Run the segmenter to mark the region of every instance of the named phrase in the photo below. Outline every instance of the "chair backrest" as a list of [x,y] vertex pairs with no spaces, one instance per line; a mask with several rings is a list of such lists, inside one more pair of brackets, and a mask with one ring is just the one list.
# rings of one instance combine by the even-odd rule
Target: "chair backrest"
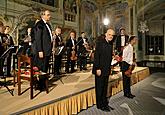
[[29,79],[32,77],[33,73],[33,67],[31,57],[29,57],[25,55],[19,55],[18,58],[18,75],[22,74],[21,73],[21,69],[24,68],[25,70],[29,70],[30,73],[28,74],[30,75]]

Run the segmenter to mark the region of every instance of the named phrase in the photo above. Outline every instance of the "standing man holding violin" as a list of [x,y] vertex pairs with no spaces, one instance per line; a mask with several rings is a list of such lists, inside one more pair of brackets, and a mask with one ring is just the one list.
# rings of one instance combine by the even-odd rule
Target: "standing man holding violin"
[[67,53],[67,57],[66,70],[65,69],[66,73],[69,73],[69,68],[71,64],[71,73],[75,72],[74,65],[75,67],[75,63],[77,59],[77,48],[76,44],[77,46],[76,41],[76,32],[75,31],[71,31],[70,33],[70,37],[67,41],[66,43]]
[[[55,31],[55,35],[53,36],[54,38],[55,45],[54,43],[55,48],[56,48],[64,46],[63,40],[61,34],[61,28],[60,27],[56,27]],[[61,69],[62,57],[62,53],[57,54],[59,55],[55,55],[54,68],[54,75],[61,75],[61,71],[60,73]]]
[[88,45],[88,40],[85,35],[85,32],[81,32],[81,37],[78,38],[78,53],[79,61],[80,71],[85,70],[87,70],[86,66],[87,62],[87,53],[88,53],[87,49]]
[[133,47],[136,43],[138,39],[137,38],[136,36],[131,36],[129,39],[129,43],[123,50],[123,56],[122,54],[123,59],[122,61],[121,68],[123,79],[123,88],[124,96],[128,98],[132,98],[131,99],[135,97],[136,96],[132,94],[131,91],[131,75],[135,65],[136,65],[135,61],[134,57],[135,58],[133,51]]

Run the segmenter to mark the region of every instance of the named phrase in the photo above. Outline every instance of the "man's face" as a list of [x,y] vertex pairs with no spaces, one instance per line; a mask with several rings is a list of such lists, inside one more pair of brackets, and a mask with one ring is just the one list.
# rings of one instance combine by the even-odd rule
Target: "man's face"
[[31,28],[28,28],[27,31],[29,33],[31,33]]
[[133,40],[133,45],[137,43],[138,39],[136,36]]
[[85,37],[85,33],[83,33],[81,34],[83,38]]
[[121,34],[125,34],[125,30],[123,28],[121,31]]
[[113,39],[114,34],[115,34],[114,30],[110,29],[108,29],[106,35],[105,33],[106,37],[106,38],[108,41],[112,41]]
[[71,38],[75,38],[75,33],[73,32],[71,32],[70,35]]
[[5,34],[8,34],[10,31],[10,27],[6,27],[5,32]]
[[56,28],[56,34],[59,35],[61,34],[61,29],[60,28]]
[[3,33],[3,26],[0,26],[0,33]]
[[46,10],[44,13],[45,14],[41,17],[46,21],[49,21],[51,17],[50,11]]

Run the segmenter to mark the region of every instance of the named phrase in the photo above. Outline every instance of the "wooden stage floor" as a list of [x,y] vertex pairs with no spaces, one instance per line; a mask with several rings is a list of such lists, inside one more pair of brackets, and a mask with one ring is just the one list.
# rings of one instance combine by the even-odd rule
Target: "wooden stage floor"
[[[94,91],[95,84],[94,81],[95,77],[91,74],[91,70],[90,68],[86,71],[78,71],[72,74],[66,74],[59,79],[58,80],[54,77],[50,77],[49,84],[49,92],[47,95],[45,91],[41,92],[37,91],[39,90],[34,91],[34,94],[36,94],[36,97],[34,99],[30,100],[30,90],[27,91],[20,96],[17,95],[17,84],[16,87],[10,86],[9,87],[14,89],[14,96],[12,96],[7,92],[6,88],[2,87],[0,89],[0,115],[4,115],[13,114],[13,115],[18,114],[27,113],[34,110],[45,107],[46,106],[52,104],[57,103],[68,98],[75,96],[88,91],[92,89],[92,95],[95,96]],[[110,83],[111,90],[108,95],[113,95],[121,91],[122,89],[121,73],[116,73],[118,74],[111,75],[109,81],[110,79],[109,85]],[[136,67],[133,73],[132,78],[132,82],[133,84],[138,82],[149,76],[149,68],[147,67]],[[90,105],[87,101],[88,105],[87,106],[79,107],[78,109],[74,110],[73,109],[69,111],[65,112],[65,114],[74,114],[78,113],[82,109],[86,109],[86,108],[95,104],[95,101],[94,96]],[[27,83],[29,82],[24,81],[22,86],[23,88],[27,88],[29,84]],[[58,110],[57,114],[63,114],[59,112],[61,110]],[[56,114],[54,113],[54,115],[58,115]],[[32,114],[32,113],[33,112],[29,113]]]

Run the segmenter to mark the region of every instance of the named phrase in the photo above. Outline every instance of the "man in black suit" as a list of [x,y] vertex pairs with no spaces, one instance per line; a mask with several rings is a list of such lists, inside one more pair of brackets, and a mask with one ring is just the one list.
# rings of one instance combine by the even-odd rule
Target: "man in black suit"
[[[61,28],[59,27],[58,26],[55,30],[55,35],[53,36],[55,44],[54,43],[55,48],[56,50],[56,48],[64,46],[63,40],[61,34]],[[61,74],[60,70],[61,72],[60,68],[61,70],[62,56],[62,52],[57,55],[55,55],[54,68],[54,75],[61,75]]]
[[67,41],[66,43],[67,53],[67,57],[66,70],[65,70],[68,74],[69,72],[69,68],[71,64],[71,73],[73,73],[75,71],[74,66],[75,68],[75,63],[77,59],[77,53],[76,38],[76,32],[75,31],[71,31],[70,33],[70,37]]
[[94,57],[94,61],[92,73],[95,74],[95,82],[96,100],[96,104],[97,108],[102,110],[108,112],[112,109],[113,109],[112,107],[108,106],[108,101],[106,96],[107,94],[107,90],[109,78],[109,76],[111,72],[111,67],[113,44],[113,37],[115,33],[113,29],[108,29],[106,33],[104,38],[102,39],[98,39],[96,42],[96,48]]
[[126,34],[125,28],[121,27],[119,31],[120,33],[121,34],[117,36],[116,41],[116,48],[114,49],[116,49],[119,56],[122,56],[122,53],[123,49],[128,43],[129,36]]
[[86,66],[87,62],[87,55],[88,51],[87,50],[88,44],[88,40],[85,36],[85,32],[81,32],[81,37],[78,38],[78,57],[79,61],[80,71],[82,71],[82,69],[85,70],[87,70]]
[[4,35],[4,26],[3,22],[0,21],[0,56],[4,53],[5,49],[4,44],[4,37],[3,39]]
[[[50,16],[50,11],[48,10],[42,10],[41,13],[41,20],[37,22],[34,28],[33,27],[32,44],[32,48],[33,56],[34,56],[33,58],[35,63],[34,65],[38,67],[40,71],[47,73],[49,65],[49,61],[52,51],[52,34],[50,24],[49,26],[48,21],[50,20],[51,14]],[[40,79],[39,82],[39,88],[40,90],[44,90],[45,88],[45,79]]]
[[50,20],[51,14],[50,16],[50,11],[48,10],[45,10],[41,11],[41,20],[36,23],[34,35],[35,38],[33,40],[33,44],[32,42],[33,46],[32,49],[34,54],[37,58],[37,64],[36,62],[37,68],[38,66],[40,70],[44,72],[47,72],[49,64],[49,59],[52,52],[52,34],[50,24],[49,26],[48,21]]

